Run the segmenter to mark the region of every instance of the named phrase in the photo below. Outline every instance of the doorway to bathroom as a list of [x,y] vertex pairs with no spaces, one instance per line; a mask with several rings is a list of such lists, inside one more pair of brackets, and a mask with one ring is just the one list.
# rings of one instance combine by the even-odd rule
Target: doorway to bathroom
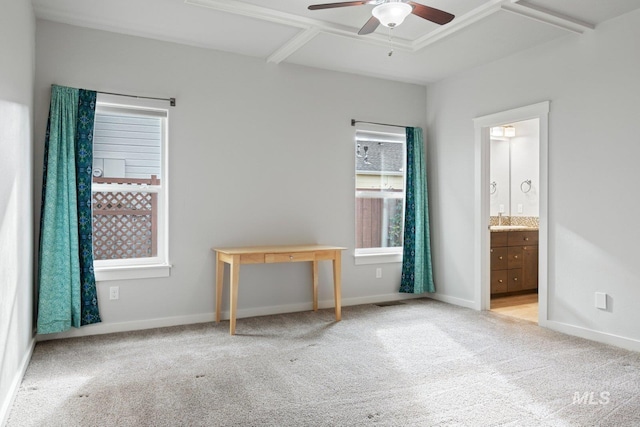
[[475,246],[475,303],[478,310],[490,310],[536,322],[544,326],[547,318],[547,217],[548,123],[549,101],[474,119],[476,151]]
[[490,180],[489,188],[490,234],[490,310],[506,315],[538,323],[538,241],[539,217],[539,118],[528,120],[510,123],[490,128],[489,160]]

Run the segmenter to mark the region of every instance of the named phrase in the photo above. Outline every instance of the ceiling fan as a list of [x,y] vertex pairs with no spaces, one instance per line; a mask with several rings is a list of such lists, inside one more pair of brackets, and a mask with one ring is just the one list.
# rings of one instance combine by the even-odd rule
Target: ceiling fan
[[440,25],[444,25],[453,19],[454,15],[441,10],[420,4],[412,1],[390,0],[370,0],[368,1],[354,1],[322,4],[310,5],[308,10],[316,10],[351,6],[370,5],[376,5],[372,11],[372,16],[357,33],[361,35],[369,34],[375,31],[380,24],[392,29],[400,25],[409,14],[413,14],[422,18]]

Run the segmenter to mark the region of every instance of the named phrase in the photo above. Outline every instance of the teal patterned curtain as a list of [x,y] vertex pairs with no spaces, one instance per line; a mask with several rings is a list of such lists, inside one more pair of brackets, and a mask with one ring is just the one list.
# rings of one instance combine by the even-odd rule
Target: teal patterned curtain
[[405,214],[403,252],[403,259],[400,292],[409,293],[416,293],[435,292],[435,286],[433,280],[430,240],[426,170],[423,136],[421,128],[407,127],[406,132],[407,160],[406,181]]
[[62,332],[70,328],[100,322],[94,273],[93,267],[91,197],[93,127],[97,92],[52,85],[50,110],[45,143],[38,274],[39,284],[37,330],[39,334]]

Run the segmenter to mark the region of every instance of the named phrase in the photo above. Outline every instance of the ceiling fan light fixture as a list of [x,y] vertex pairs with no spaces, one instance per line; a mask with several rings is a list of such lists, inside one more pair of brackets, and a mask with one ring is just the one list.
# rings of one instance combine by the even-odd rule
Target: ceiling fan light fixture
[[412,12],[413,8],[409,4],[401,2],[388,2],[376,6],[372,11],[373,16],[379,20],[381,24],[389,28],[393,28],[401,24],[408,15]]

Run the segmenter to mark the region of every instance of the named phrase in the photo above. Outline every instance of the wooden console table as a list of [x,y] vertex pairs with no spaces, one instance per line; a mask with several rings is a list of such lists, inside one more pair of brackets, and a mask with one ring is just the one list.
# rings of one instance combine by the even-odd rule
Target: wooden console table
[[333,270],[335,313],[336,322],[341,320],[341,251],[347,248],[321,245],[298,245],[294,246],[269,246],[225,248],[213,248],[216,254],[216,322],[220,322],[224,269],[224,263],[230,264],[230,334],[235,335],[239,273],[240,264],[253,264],[295,262],[312,262],[313,308],[315,312],[318,308],[318,261],[329,260],[333,261]]

